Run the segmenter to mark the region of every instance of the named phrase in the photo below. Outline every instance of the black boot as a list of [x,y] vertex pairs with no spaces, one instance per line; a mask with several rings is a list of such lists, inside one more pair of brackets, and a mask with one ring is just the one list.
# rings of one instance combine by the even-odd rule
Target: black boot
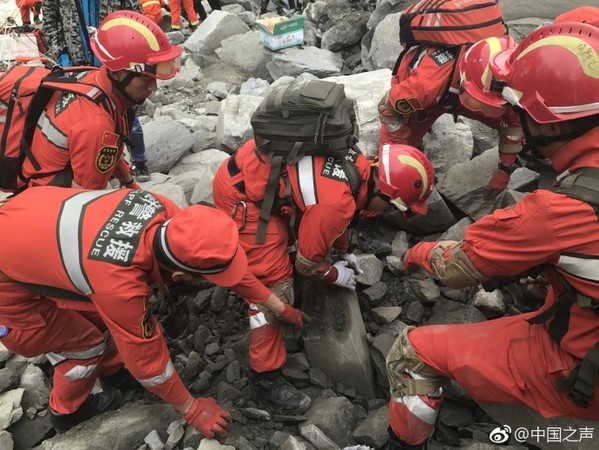
[[103,389],[117,389],[121,391],[132,390],[144,390],[143,386],[139,383],[125,367],[121,367],[116,373],[109,375],[101,377],[99,379]]
[[311,401],[310,397],[303,393],[286,381],[278,370],[269,372],[259,373],[251,370],[249,376],[249,383],[251,391],[255,399],[263,403],[272,409],[275,413],[289,415],[294,415],[301,414],[308,410],[311,405]]
[[104,412],[116,409],[121,405],[122,398],[121,393],[118,389],[109,388],[109,389],[104,388],[102,392],[95,394],[89,396],[76,412],[68,414],[61,414],[55,413],[50,407],[50,416],[51,422],[58,433],[66,432],[74,426]]

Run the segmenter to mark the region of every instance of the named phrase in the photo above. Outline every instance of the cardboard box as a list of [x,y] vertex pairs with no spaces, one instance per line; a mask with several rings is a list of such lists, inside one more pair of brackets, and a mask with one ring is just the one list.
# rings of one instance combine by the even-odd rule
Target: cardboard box
[[304,40],[304,16],[298,16],[290,19],[285,17],[280,17],[263,19],[256,21],[260,29],[260,41],[263,45],[272,50],[278,50],[303,44]]

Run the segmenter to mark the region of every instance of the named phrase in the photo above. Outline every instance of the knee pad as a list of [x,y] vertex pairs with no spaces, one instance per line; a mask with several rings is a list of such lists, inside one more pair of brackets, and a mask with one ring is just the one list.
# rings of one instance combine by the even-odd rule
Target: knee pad
[[386,358],[387,375],[390,383],[390,392],[393,397],[399,397],[407,395],[427,395],[435,393],[446,383],[447,379],[431,368],[418,358],[414,349],[408,337],[408,333],[416,327],[405,327],[397,338],[391,348]]

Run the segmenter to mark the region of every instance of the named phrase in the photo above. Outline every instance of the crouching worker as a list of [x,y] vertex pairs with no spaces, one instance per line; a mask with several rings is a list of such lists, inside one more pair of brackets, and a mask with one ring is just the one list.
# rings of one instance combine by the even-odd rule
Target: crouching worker
[[403,255],[404,267],[419,266],[449,287],[456,289],[484,283],[491,278],[516,276],[540,265],[545,265],[544,277],[550,283],[545,302],[539,311],[471,324],[427,326],[405,330],[396,341],[387,357],[387,366],[391,389],[389,421],[392,432],[390,450],[421,448],[432,433],[440,405],[442,385],[447,378],[456,380],[476,402],[526,405],[545,417],[566,416],[587,420],[599,420],[598,362],[599,358],[599,320],[597,313],[599,298],[599,230],[597,214],[599,201],[599,29],[587,24],[568,22],[539,28],[526,37],[518,47],[503,57],[498,54],[495,62],[503,62],[506,76],[501,94],[519,117],[528,146],[535,158],[548,158],[559,175],[551,190],[540,189],[523,197],[517,204],[484,217],[466,229],[463,241],[420,242]]
[[51,422],[58,432],[63,432],[95,415],[118,407],[121,400],[120,390],[108,387],[99,393],[90,395],[97,378],[114,374],[124,366],[142,386],[179,410],[187,422],[211,439],[216,434],[225,435],[231,423],[231,416],[211,398],[193,398],[173,366],[162,332],[149,307],[150,284],[189,280],[202,277],[214,283],[231,289],[256,303],[272,309],[275,315],[299,327],[303,324],[300,312],[282,302],[247,271],[247,258],[239,243],[237,227],[227,215],[213,208],[193,206],[181,210],[171,201],[161,196],[140,190],[112,190],[92,191],[54,187],[40,187],[28,190],[6,202],[0,210],[0,322],[8,331],[0,340],[8,350],[30,358],[45,353],[54,368],[53,388],[49,400]]
[[[289,251],[294,251],[295,268],[300,275],[344,288],[355,289],[357,276],[361,271],[357,257],[348,251],[349,241],[346,231],[354,217],[364,212],[373,215],[394,206],[404,212],[411,211],[415,214],[426,214],[427,200],[432,191],[434,178],[432,165],[423,153],[407,145],[384,145],[378,161],[366,158],[363,154],[348,150],[349,165],[343,166],[333,158],[321,155],[304,156],[295,164],[285,164],[286,181],[279,179],[277,196],[280,201],[289,200],[269,216],[263,244],[256,242],[260,229],[262,203],[266,196],[271,163],[259,149],[255,140],[250,140],[237,150],[218,170],[213,181],[214,200],[217,208],[231,215],[240,227],[240,244],[247,253],[249,270],[281,297],[293,305],[293,268]],[[287,357],[281,328],[263,313],[263,309],[249,301],[250,345],[250,386],[256,399],[281,414],[301,414],[311,407],[310,398],[285,380],[279,372]],[[290,247],[290,212],[294,208],[297,238],[297,251]],[[354,191],[350,185],[350,170],[356,173],[357,185]],[[332,258],[331,252],[339,254],[338,262]]]

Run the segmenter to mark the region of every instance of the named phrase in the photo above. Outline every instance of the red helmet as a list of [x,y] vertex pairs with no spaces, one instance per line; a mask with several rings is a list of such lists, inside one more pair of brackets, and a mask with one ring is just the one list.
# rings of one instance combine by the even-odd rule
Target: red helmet
[[400,144],[384,144],[380,150],[379,161],[379,189],[382,194],[389,197],[392,204],[402,211],[409,209],[419,214],[426,214],[428,208],[426,202],[432,191],[434,183],[434,174],[431,162],[421,151],[408,145]]
[[552,123],[571,120],[599,114],[599,29],[589,24],[569,22],[544,26],[530,33],[511,55],[505,65],[505,72],[511,72],[507,86],[502,90],[502,95],[510,104],[522,108],[538,123]]
[[92,36],[90,44],[93,51],[102,64],[112,71],[128,70],[161,79],[169,79],[175,76],[180,69],[180,56],[183,48],[170,44],[165,34],[158,25],[143,15],[132,11],[116,11],[106,16],[100,24],[96,33]]
[[482,114],[488,118],[499,118],[504,115],[509,105],[501,96],[501,85],[495,85],[490,65],[492,58],[500,52],[510,49],[514,49],[517,45],[516,41],[510,36],[494,37],[481,40],[472,45],[461,57],[459,62],[460,84],[460,101],[465,108]]
[[589,24],[599,28],[599,8],[590,6],[583,6],[564,13],[557,17],[554,21],[555,24],[567,22],[580,22]]

